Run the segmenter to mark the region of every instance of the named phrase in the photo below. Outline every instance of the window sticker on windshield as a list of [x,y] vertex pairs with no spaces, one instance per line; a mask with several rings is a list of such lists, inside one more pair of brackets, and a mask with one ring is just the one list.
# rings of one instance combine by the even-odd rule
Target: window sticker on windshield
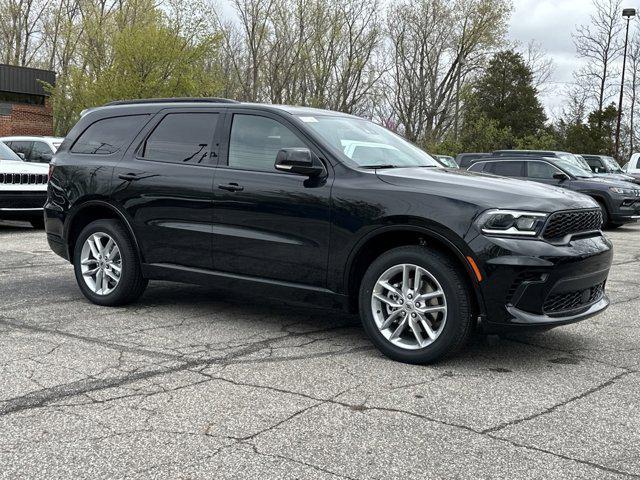
[[304,122],[307,123],[318,123],[318,121],[315,117],[304,116],[299,118]]

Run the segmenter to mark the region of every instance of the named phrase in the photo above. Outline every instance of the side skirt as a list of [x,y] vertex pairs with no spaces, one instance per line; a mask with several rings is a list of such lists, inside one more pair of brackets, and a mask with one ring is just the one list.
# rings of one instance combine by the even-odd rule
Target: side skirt
[[283,281],[210,270],[187,267],[180,265],[161,263],[163,264],[142,264],[142,271],[145,278],[152,280],[160,280],[203,285],[237,292],[250,291],[254,294],[266,297],[275,298],[294,304],[304,304],[319,307],[347,311],[349,304],[347,296],[322,288]]

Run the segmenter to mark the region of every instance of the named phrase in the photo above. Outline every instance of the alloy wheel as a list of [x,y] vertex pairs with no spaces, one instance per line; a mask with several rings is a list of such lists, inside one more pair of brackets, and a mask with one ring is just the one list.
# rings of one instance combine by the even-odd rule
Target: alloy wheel
[[373,316],[377,327],[380,332],[389,342],[398,347],[408,350],[414,350],[424,348],[430,345],[439,337],[443,330],[447,319],[447,306],[446,297],[438,280],[427,270],[419,266],[411,264],[400,264],[392,267],[385,271],[378,279],[372,292],[371,305]]
[[82,275],[86,284],[92,292],[98,295],[108,295],[117,287],[121,279],[122,267],[122,260],[120,250],[113,238],[105,233],[97,232],[90,235],[84,242],[80,258]]

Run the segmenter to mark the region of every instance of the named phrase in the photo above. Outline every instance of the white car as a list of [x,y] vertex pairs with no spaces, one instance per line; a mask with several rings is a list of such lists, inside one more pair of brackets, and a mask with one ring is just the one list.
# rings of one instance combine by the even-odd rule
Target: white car
[[0,220],[22,220],[29,221],[36,228],[43,228],[44,224],[43,209],[47,197],[48,165],[43,163],[29,163],[24,161],[2,142],[0,142]]
[[60,137],[34,136],[10,136],[6,137],[0,137],[0,141],[4,143],[27,162],[40,163],[49,163],[49,162],[61,144],[64,139]]

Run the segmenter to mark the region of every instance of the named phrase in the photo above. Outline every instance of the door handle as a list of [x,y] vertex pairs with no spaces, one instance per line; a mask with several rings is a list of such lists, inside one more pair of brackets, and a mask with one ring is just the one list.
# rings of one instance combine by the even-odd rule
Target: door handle
[[119,179],[127,181],[134,181],[138,180],[142,178],[140,175],[132,173],[129,173],[125,174],[119,174],[118,177]]
[[244,187],[239,185],[236,183],[230,183],[226,185],[218,185],[218,188],[224,190],[232,192],[244,191]]

